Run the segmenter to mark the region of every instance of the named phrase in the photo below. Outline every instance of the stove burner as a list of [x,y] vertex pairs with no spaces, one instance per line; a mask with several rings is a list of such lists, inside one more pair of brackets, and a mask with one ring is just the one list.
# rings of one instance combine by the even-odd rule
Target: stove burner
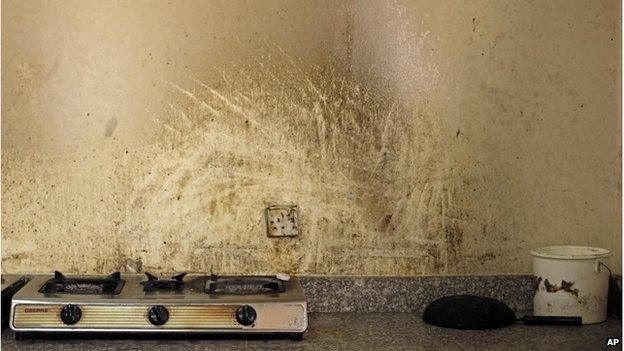
[[78,283],[72,284],[65,284],[64,288],[66,292],[77,293],[87,293],[100,294],[104,292],[104,286],[100,284]]
[[56,270],[54,278],[49,280],[44,283],[39,292],[44,293],[84,294],[111,294],[115,295],[120,293],[125,281],[120,278],[120,273],[118,272],[113,273],[106,277],[97,277],[93,278],[85,277],[71,277],[69,278]]
[[238,294],[243,295],[280,293],[285,291],[282,281],[275,278],[269,277],[219,277],[212,274],[206,282],[204,289],[204,293],[217,294]]
[[155,276],[148,272],[146,272],[147,279],[149,280],[141,282],[144,286],[143,290],[146,292],[165,291],[173,291],[182,289],[184,285],[183,278],[188,273],[184,272],[173,276],[171,280],[160,280]]

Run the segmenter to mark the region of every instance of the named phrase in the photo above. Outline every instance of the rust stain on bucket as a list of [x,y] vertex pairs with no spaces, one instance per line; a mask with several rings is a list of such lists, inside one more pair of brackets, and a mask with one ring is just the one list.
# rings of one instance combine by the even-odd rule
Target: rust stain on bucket
[[578,289],[573,289],[574,282],[570,282],[563,280],[561,281],[561,285],[559,286],[555,284],[551,284],[547,279],[544,280],[544,285],[546,289],[547,292],[551,293],[555,293],[561,290],[572,294],[577,297],[578,297]]

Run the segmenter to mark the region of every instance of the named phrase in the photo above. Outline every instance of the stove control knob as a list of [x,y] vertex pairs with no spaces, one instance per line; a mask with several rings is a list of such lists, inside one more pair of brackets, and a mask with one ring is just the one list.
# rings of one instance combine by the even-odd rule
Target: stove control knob
[[154,306],[149,310],[148,315],[149,322],[156,326],[159,326],[164,324],[168,321],[169,317],[169,313],[167,309],[163,306],[157,305],[158,306]]
[[71,304],[69,304],[64,306],[61,310],[60,316],[63,323],[68,325],[72,325],[77,323],[81,318],[81,310],[79,306]]
[[252,325],[255,322],[256,318],[256,312],[254,308],[248,305],[243,305],[236,310],[236,319],[239,324],[246,326]]

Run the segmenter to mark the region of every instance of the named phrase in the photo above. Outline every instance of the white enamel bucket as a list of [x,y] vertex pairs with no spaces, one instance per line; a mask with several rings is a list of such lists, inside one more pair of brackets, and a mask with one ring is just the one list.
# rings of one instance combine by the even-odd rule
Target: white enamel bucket
[[603,260],[611,254],[607,249],[578,246],[550,246],[530,251],[533,256],[533,268],[535,279],[535,291],[533,305],[534,309],[533,313],[537,316],[581,316],[583,324],[591,324],[604,322],[607,317],[608,290],[610,273]]

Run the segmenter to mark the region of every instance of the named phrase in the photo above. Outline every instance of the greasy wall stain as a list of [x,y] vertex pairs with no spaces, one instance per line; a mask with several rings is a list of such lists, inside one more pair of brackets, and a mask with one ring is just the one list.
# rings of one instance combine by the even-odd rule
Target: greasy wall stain
[[[41,162],[48,164],[51,160],[13,158],[9,152],[3,165],[4,195],[10,205],[2,207],[6,214],[44,213],[45,223],[22,216],[3,222],[7,240],[20,249],[20,257],[8,256],[3,266],[21,270],[37,261],[42,269],[62,266],[66,270],[91,271],[174,271],[183,270],[224,273],[267,273],[277,271],[318,274],[397,274],[419,274],[452,271],[461,258],[462,231],[461,220],[453,202],[455,195],[438,163],[444,157],[437,142],[435,121],[427,107],[385,97],[354,81],[330,64],[323,67],[305,63],[272,46],[256,64],[225,67],[221,80],[211,85],[193,78],[183,82],[163,82],[170,91],[169,110],[149,113],[160,127],[159,142],[131,152],[111,149],[115,167],[63,169],[44,175],[23,177]],[[263,210],[271,203],[300,205],[300,236],[292,238],[267,238]],[[64,233],[71,255],[60,261],[55,242],[37,233],[52,231]],[[94,186],[87,178],[102,171],[107,183]],[[71,171],[87,172],[77,184],[69,181]],[[105,136],[112,137],[117,120],[108,121]],[[35,239],[22,242],[18,234],[27,229]],[[50,253],[41,258],[42,250]]]
[[[167,82],[174,94],[170,112],[162,116],[154,115],[163,126],[162,145],[167,151],[159,154],[150,171],[151,175],[137,190],[137,197],[149,200],[133,219],[151,223],[155,232],[171,232],[179,225],[197,225],[185,239],[184,248],[176,252],[156,251],[143,260],[169,262],[180,268],[187,264],[196,270],[237,271],[242,266],[298,272],[328,274],[353,274],[362,269],[382,274],[400,271],[434,271],[445,265],[438,261],[457,259],[461,232],[454,226],[449,231],[452,242],[428,240],[425,235],[435,237],[446,222],[453,222],[452,214],[443,212],[441,201],[448,196],[440,183],[435,157],[440,157],[428,111],[423,106],[409,106],[402,101],[385,99],[349,78],[331,65],[323,67],[304,63],[276,49],[257,65],[232,66],[224,72],[221,82],[210,85],[192,78],[184,85],[178,82]],[[302,234],[295,238],[276,239],[264,237],[263,208],[270,203],[291,203],[300,205]],[[405,199],[405,183],[414,195],[428,196],[427,204],[419,208]],[[450,250],[451,255],[438,254],[433,262],[427,262],[429,254],[421,248],[432,246],[434,251]],[[417,173],[405,172],[407,165],[419,165]],[[149,231],[143,241],[159,242]],[[438,184],[440,192],[432,193],[431,184]],[[357,198],[348,198],[348,192],[358,193]]]
[[[482,0],[475,2],[398,1],[296,2],[281,1],[209,3],[191,0],[184,6],[174,6],[163,0],[126,4],[90,2],[78,7],[62,2],[4,2],[2,80],[2,267],[5,272],[49,272],[55,269],[78,273],[188,271],[249,274],[280,271],[328,275],[512,274],[532,272],[530,249],[546,245],[585,243],[613,250],[613,270],[620,270],[619,236],[611,235],[621,224],[620,128],[620,9],[616,4],[565,1],[520,3]],[[300,235],[296,238],[266,238],[264,208],[275,204],[300,206]]]
[[107,138],[112,136],[117,126],[117,119],[115,118],[110,118],[106,125],[105,133],[105,137],[107,137]]

